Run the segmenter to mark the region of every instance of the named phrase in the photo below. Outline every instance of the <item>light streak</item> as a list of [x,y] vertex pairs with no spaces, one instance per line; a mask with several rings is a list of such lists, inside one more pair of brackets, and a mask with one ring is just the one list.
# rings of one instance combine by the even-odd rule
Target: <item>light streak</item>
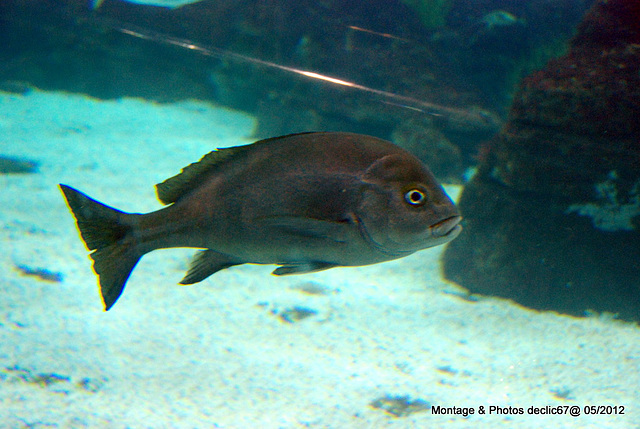
[[401,41],[410,43],[411,41],[407,39],[403,38],[387,33],[383,33],[363,28],[356,26],[350,25],[346,27],[348,28],[357,31],[363,32],[382,37],[399,40]]
[[[390,92],[373,88],[353,82],[307,70],[300,69],[245,55],[215,47],[206,47],[196,44],[191,41],[147,30],[136,29],[130,26],[124,26],[120,24],[112,26],[122,33],[146,40],[160,42],[195,51],[203,55],[220,58],[230,58],[240,61],[259,65],[280,70],[301,76],[357,90],[384,98],[383,103],[409,109],[433,116],[440,116],[447,115],[448,108]],[[361,30],[357,27],[353,28]]]

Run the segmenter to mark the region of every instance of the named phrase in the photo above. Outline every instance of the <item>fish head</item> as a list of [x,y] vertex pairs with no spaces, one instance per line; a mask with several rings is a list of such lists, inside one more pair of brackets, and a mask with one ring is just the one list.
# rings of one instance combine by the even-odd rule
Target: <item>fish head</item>
[[361,234],[377,249],[394,257],[398,257],[426,248],[443,244],[456,238],[463,228],[459,225],[461,217],[456,207],[437,180],[424,164],[408,153],[399,153],[382,157],[372,164],[366,171],[362,178],[362,194],[356,214],[360,224]]

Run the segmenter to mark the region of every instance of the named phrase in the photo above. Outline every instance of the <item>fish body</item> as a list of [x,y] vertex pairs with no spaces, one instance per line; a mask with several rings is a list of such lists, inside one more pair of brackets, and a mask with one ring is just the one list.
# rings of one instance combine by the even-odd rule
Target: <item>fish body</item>
[[168,207],[146,214],[124,213],[96,201],[67,185],[60,185],[94,262],[94,270],[98,274],[105,308],[109,309],[119,297],[132,269],[144,254],[160,248],[184,247],[206,249],[197,253],[182,284],[196,283],[224,268],[245,263],[280,265],[273,273],[279,275],[313,272],[335,267],[367,265],[403,257],[422,249],[445,243],[455,238],[461,231],[457,209],[425,165],[409,153],[388,141],[359,134],[326,132],[297,134],[264,140],[249,145],[213,151],[175,176],[156,186],[158,197]]

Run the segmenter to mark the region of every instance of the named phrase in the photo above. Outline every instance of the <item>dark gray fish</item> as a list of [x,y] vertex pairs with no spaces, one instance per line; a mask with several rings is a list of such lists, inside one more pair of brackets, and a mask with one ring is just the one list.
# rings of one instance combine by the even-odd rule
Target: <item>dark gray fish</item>
[[181,173],[156,186],[158,197],[168,207],[146,214],[128,214],[104,205],[66,185],[60,185],[93,260],[106,310],[118,299],[132,270],[143,255],[156,249],[179,247],[203,248],[194,258],[181,284],[196,283],[224,268],[245,263],[279,264],[272,274],[279,275],[313,272],[340,266],[361,266],[404,257],[419,250],[448,242],[461,232],[460,215],[452,202],[427,168],[414,156],[390,142],[365,135],[326,132],[297,134],[263,140],[250,145],[216,150],[183,169]]

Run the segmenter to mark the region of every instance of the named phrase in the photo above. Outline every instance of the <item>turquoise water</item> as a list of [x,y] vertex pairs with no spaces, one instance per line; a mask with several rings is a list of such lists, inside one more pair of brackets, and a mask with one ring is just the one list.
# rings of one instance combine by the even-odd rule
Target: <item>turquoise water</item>
[[[506,427],[637,428],[640,343],[638,326],[605,313],[582,317],[532,310],[505,299],[473,295],[443,278],[440,264],[444,246],[427,249],[402,259],[364,267],[340,268],[300,276],[272,277],[273,266],[247,265],[231,267],[194,286],[178,286],[194,250],[161,250],[146,255],[135,269],[117,306],[104,313],[91,261],[57,185],[64,182],[120,210],[142,213],[160,209],[153,187],[213,149],[248,144],[260,138],[302,131],[341,130],[367,133],[400,142],[430,165],[455,201],[477,165],[480,148],[503,126],[518,80],[548,57],[559,53],[589,4],[567,2],[550,18],[536,2],[443,5],[439,14],[398,2],[198,2],[179,8],[105,0],[91,8],[89,2],[32,3],[10,0],[0,8],[4,49],[0,47],[0,156],[9,160],[0,176],[1,255],[0,306],[0,428],[47,427],[74,428],[344,428]],[[440,158],[416,145],[417,136],[431,136]],[[578,406],[579,417],[549,413],[568,411]],[[602,415],[593,415],[591,406],[609,406]]]

